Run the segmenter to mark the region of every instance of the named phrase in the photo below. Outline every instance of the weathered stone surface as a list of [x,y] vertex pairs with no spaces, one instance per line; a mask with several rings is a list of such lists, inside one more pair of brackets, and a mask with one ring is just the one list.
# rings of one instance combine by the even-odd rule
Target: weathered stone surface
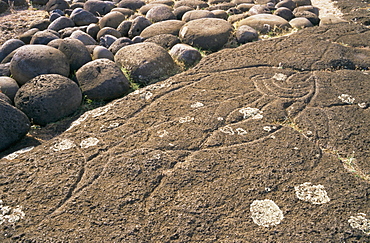
[[156,6],[150,9],[146,14],[146,18],[152,22],[153,23],[169,20],[174,19],[176,19],[176,17],[173,12],[173,9],[170,7],[166,5],[159,5],[161,6]]
[[183,15],[187,12],[192,10],[196,10],[194,8],[187,6],[180,6],[176,8],[175,7],[174,12],[173,10],[175,17],[176,15],[177,20],[182,20]]
[[168,21],[164,21],[156,23],[155,23],[145,28],[139,35],[145,38],[149,38],[157,35],[166,34],[171,34],[177,36],[179,35],[179,32],[181,28],[185,23],[185,22],[178,20],[166,20]]
[[206,50],[216,51],[222,48],[224,44],[226,44],[233,29],[232,25],[226,21],[221,19],[211,18],[204,18],[202,19],[192,20],[184,25],[181,29],[179,33],[180,40],[184,43]]
[[49,12],[55,10],[59,9],[60,10],[64,11],[64,10],[69,8],[69,4],[64,0],[49,0],[46,5],[46,6],[45,10]]
[[0,92],[0,102],[4,102],[10,105],[13,105],[13,103],[11,99],[6,95],[5,94]]
[[120,38],[115,41],[109,46],[109,50],[115,55],[118,51],[120,49],[123,47],[134,43],[132,40],[126,37],[122,37]]
[[169,34],[160,34],[146,39],[144,42],[152,42],[166,49],[170,49],[175,45],[179,43],[180,43],[180,39],[177,36]]
[[105,27],[101,29],[100,30],[97,34],[97,40],[101,40],[99,39],[105,35],[111,35],[117,38],[120,38],[121,37],[121,33],[115,29],[110,27]]
[[[194,68],[164,81],[146,87],[97,109],[86,112],[71,124],[69,119],[63,123],[66,131],[47,141],[31,141],[40,144],[33,149],[12,152],[29,145],[30,136],[0,155],[1,170],[0,185],[2,204],[26,212],[16,223],[4,222],[0,241],[11,242],[219,242],[369,242],[368,228],[369,212],[369,112],[369,29],[352,23],[304,29],[290,36],[244,45],[235,49],[227,49],[207,56]],[[41,128],[30,131],[36,136],[45,131]],[[58,124],[50,124],[48,131],[53,131]]]
[[10,68],[11,73],[19,85],[23,85],[29,80],[41,74],[59,74],[64,76],[68,76],[70,70],[68,61],[65,55],[60,51],[52,47],[43,45],[26,45],[17,49],[15,54],[11,61]]
[[38,44],[42,45],[46,45],[51,41],[57,39],[59,39],[59,36],[52,32],[48,30],[43,30],[45,31],[39,31],[35,33],[32,37],[30,41],[30,44],[34,45]]
[[10,73],[10,62],[8,63],[0,64],[0,76],[8,76],[12,75]]
[[35,124],[44,125],[49,123],[58,121],[58,120],[75,112],[80,105],[82,98],[81,91],[76,83],[68,78],[57,74],[44,74],[46,75],[41,75],[34,78],[22,86],[21,86],[16,95],[14,100],[15,106],[26,114]]
[[83,94],[88,98],[94,100],[112,100],[121,97],[128,92],[130,87],[129,82],[125,76],[120,69],[113,61],[106,59],[99,59],[88,63],[79,69],[76,74],[77,79]]
[[97,46],[93,49],[93,53],[92,56],[93,60],[98,59],[106,58],[107,59],[114,61],[114,57],[113,53],[106,48],[102,46]]
[[136,10],[140,8],[145,5],[145,2],[141,0],[124,0],[120,1],[117,5],[117,7],[122,8],[127,8],[135,11]]
[[199,0],[179,0],[181,1],[177,1],[174,6],[175,9],[179,7],[184,6],[191,7],[193,9],[203,9],[209,7],[209,6],[206,2]]
[[288,21],[281,17],[275,15],[269,14],[258,14],[249,17],[241,21],[240,20],[239,26],[243,25],[247,25],[255,29],[261,33],[266,33],[275,28],[287,29],[291,27]]
[[121,22],[125,20],[126,16],[123,14],[119,12],[115,11],[116,12],[111,12],[102,17],[99,21],[99,25],[101,29],[105,27],[109,27],[116,28],[120,25]]
[[299,18],[302,17],[306,18],[314,25],[318,25],[320,21],[319,17],[315,14],[309,11],[301,11],[303,12],[299,12],[295,13],[295,17]]
[[117,26],[117,31],[120,32],[122,37],[128,37],[129,35],[129,31],[131,27],[132,23],[131,21],[123,21],[123,23],[122,21],[118,27]]
[[192,11],[187,11],[182,17],[182,21],[187,22],[191,21],[192,20],[204,18],[213,18],[215,17],[213,13],[211,11],[207,10],[190,10]]
[[70,17],[73,22],[78,26],[88,25],[93,23],[97,23],[99,20],[94,14],[88,11],[81,8],[77,8],[73,10],[71,15]]
[[36,28],[33,28],[21,34],[18,38],[26,44],[30,44],[30,42],[34,34],[40,31],[40,30]]
[[73,27],[75,26],[74,22],[70,18],[63,16],[62,16],[53,21],[48,27],[48,29],[56,31],[58,31],[65,28],[69,27]]
[[112,35],[107,34],[105,35],[101,37],[100,37],[99,41],[99,45],[103,46],[107,48],[109,48],[118,38]]
[[92,61],[92,59],[90,53],[85,46],[80,40],[72,38],[65,38],[60,44],[58,49],[66,56],[68,61],[70,65],[70,71],[72,72],[77,70],[85,64],[91,61]]
[[111,2],[102,1],[96,0],[88,0],[84,5],[84,9],[88,11],[97,16],[101,16],[106,14],[110,12],[114,7],[114,4]]
[[151,23],[149,20],[142,16],[137,16],[132,22],[130,28],[128,32],[128,37],[132,38],[136,36],[139,36],[144,29],[151,25]]
[[76,30],[78,31],[75,31],[71,34],[70,38],[73,38],[79,40],[86,45],[92,45],[96,44],[96,42],[92,36],[80,30]]
[[125,68],[129,72],[131,77],[135,82],[143,84],[154,82],[169,76],[177,71],[176,66],[171,57],[165,49],[155,43],[147,42],[126,46],[120,49],[115,56],[115,61],[118,66]]
[[257,41],[259,36],[257,31],[251,27],[246,25],[243,25],[239,27],[236,32],[235,35],[237,39],[238,43],[244,44],[248,42],[250,42]]
[[47,19],[43,19],[41,20],[36,20],[31,23],[29,28],[31,29],[36,28],[42,31],[43,30],[47,29],[51,22],[49,22],[51,21]]
[[290,23],[291,27],[300,29],[302,28],[313,27],[313,25],[307,18],[301,17],[297,17],[299,18],[295,18],[290,21],[289,20],[289,25]]
[[196,49],[186,44],[176,44],[171,48],[170,52],[169,52],[172,57],[179,62],[184,64],[187,67],[192,66],[201,60],[201,56],[200,52]]
[[13,106],[9,104],[2,100],[0,100],[0,142],[1,140],[0,147],[0,152],[4,150],[14,143],[20,140],[22,137],[26,135],[30,128],[30,122],[27,116],[22,112]]
[[25,44],[23,41],[16,39],[9,39],[11,40],[7,40],[2,46],[1,44],[0,51],[0,62],[7,56],[12,52]]
[[17,83],[13,78],[4,76],[0,76],[0,93],[4,94],[8,97],[9,97],[11,101],[13,101],[16,93],[18,91],[19,87]]

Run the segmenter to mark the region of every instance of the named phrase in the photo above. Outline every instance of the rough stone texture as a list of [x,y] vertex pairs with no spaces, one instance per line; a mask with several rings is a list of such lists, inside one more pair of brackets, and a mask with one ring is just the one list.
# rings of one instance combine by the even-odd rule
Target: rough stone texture
[[10,70],[13,77],[18,83],[19,85],[23,85],[25,83],[29,80],[41,74],[59,74],[64,76],[68,76],[70,70],[68,61],[65,55],[60,51],[52,47],[43,45],[26,45],[17,49],[15,54],[11,61],[10,66]]
[[164,21],[156,23],[155,23],[145,28],[139,35],[145,38],[149,38],[157,35],[166,34],[171,34],[177,36],[179,35],[179,32],[181,28],[185,23],[185,22],[178,20],[166,20],[168,21]]
[[0,93],[4,94],[7,96],[13,101],[16,93],[18,91],[19,87],[16,81],[12,78],[4,76],[0,76]]
[[187,22],[191,21],[192,20],[204,18],[213,18],[215,17],[213,13],[211,11],[207,10],[190,10],[192,11],[187,11],[182,17],[182,21]]
[[35,20],[31,23],[29,28],[31,29],[36,28],[42,31],[43,30],[47,29],[51,22],[49,22],[51,21],[47,19],[43,19],[41,20]]
[[42,45],[46,45],[51,41],[57,39],[59,39],[59,36],[52,32],[48,30],[43,30],[45,31],[39,31],[35,33],[32,37],[30,41],[30,44],[34,45],[38,44]]
[[58,74],[44,74],[46,75],[41,75],[34,78],[22,86],[17,93],[14,100],[15,106],[26,114],[35,124],[44,125],[49,123],[58,121],[58,120],[75,112],[80,105],[82,98],[81,92],[77,84],[73,81],[65,77]]
[[34,34],[40,31],[40,30],[36,28],[33,28],[21,34],[18,38],[26,44],[29,44]]
[[123,14],[119,12],[110,12],[104,16],[99,20],[99,24],[100,28],[108,27],[117,28],[121,22],[125,20],[126,16]]
[[105,58],[114,61],[114,57],[113,53],[106,48],[102,46],[97,46],[93,49],[93,53],[92,56],[93,60],[98,59]]
[[0,65],[0,76],[8,76],[12,75],[10,73],[10,61],[9,63],[1,64]]
[[110,12],[114,7],[115,6],[111,3],[103,1],[93,0],[88,0],[84,5],[84,9],[88,11],[97,16],[102,16]]
[[200,52],[196,49],[186,44],[175,44],[171,49],[169,53],[173,58],[181,63],[182,63],[187,67],[192,66],[201,60],[201,56]]
[[232,25],[226,21],[221,19],[211,18],[205,18],[201,19],[193,20],[184,25],[181,29],[179,33],[180,40],[184,43],[206,50],[216,51],[222,48],[226,44],[233,29]]
[[17,39],[9,39],[11,40],[7,40],[2,46],[1,44],[0,51],[0,62],[7,56],[12,52],[18,48],[26,44],[22,41]]
[[191,7],[193,9],[203,9],[209,7],[209,6],[206,2],[199,0],[181,0],[176,2],[174,6],[175,9],[179,7],[184,6]]
[[170,49],[175,45],[179,43],[180,43],[180,39],[177,36],[169,34],[160,34],[146,39],[144,42],[152,42],[166,49]]
[[[351,23],[305,29],[287,37],[247,44],[235,49],[227,49],[206,57],[195,68],[166,80],[136,91],[103,107],[86,112],[71,124],[67,123],[68,130],[48,141],[40,141],[30,137],[0,155],[10,155],[0,160],[2,167],[0,181],[3,204],[14,208],[19,204],[26,216],[13,224],[5,222],[0,240],[4,242],[240,242],[370,242],[367,226],[370,219],[369,190],[369,83],[369,29]],[[31,144],[38,145],[31,151],[16,151]],[[357,227],[360,223],[365,226],[362,230]],[[271,207],[255,207],[264,204]]]
[[267,14],[257,14],[259,15],[254,15],[247,18],[239,22],[239,26],[243,25],[247,25],[255,29],[261,33],[266,33],[273,30],[275,28],[287,29],[291,27],[288,21],[281,17],[275,15]]
[[146,14],[146,18],[152,22],[152,23],[159,22],[167,20],[176,19],[176,17],[173,12],[173,9],[170,7],[166,5],[162,5],[164,6],[156,6],[150,9]]
[[290,23],[291,27],[299,29],[303,28],[312,27],[313,27],[313,25],[307,18],[301,17],[297,17],[299,18],[295,18],[290,21],[289,20],[289,25]]
[[129,82],[120,69],[116,65],[113,61],[106,59],[99,59],[88,63],[79,69],[76,74],[76,77],[82,91],[82,94],[87,96],[87,98],[94,100],[112,100],[121,97],[128,92],[130,87]]
[[117,4],[118,9],[119,8],[127,8],[135,11],[136,10],[140,8],[145,5],[145,2],[140,0],[123,0],[121,1]]
[[63,16],[62,16],[53,21],[48,27],[48,29],[56,31],[58,31],[65,28],[69,27],[73,27],[75,26],[74,22],[70,18]]
[[96,43],[96,42],[93,37],[86,33],[80,30],[77,30],[72,33],[70,37],[76,39],[80,40],[80,41],[86,45],[95,45]]
[[139,36],[144,29],[151,25],[151,23],[149,20],[142,16],[138,16],[133,20],[129,30],[128,33],[128,37],[132,38],[136,36]]
[[81,8],[77,8],[73,10],[70,17],[73,22],[78,26],[88,25],[92,23],[97,23],[99,20],[94,14],[88,11]]
[[64,10],[69,8],[69,4],[64,0],[49,0],[46,5],[46,6],[45,10],[49,12],[53,10],[59,9],[60,10],[64,11]]
[[4,150],[11,145],[19,140],[26,135],[29,130],[30,126],[30,122],[27,116],[22,112],[13,106],[2,100],[0,100],[0,142],[1,140],[0,147],[0,152]]
[[154,43],[149,42],[145,42],[132,45],[126,46],[120,49],[115,56],[115,61],[117,65],[126,69],[130,73],[130,77],[137,83],[145,84],[152,83],[169,76],[177,71],[173,60],[166,50],[162,47]]
[[99,39],[105,35],[111,35],[117,38],[120,38],[121,37],[121,33],[115,29],[110,27],[105,27],[101,29],[97,34],[97,40],[101,40]]
[[257,31],[251,27],[246,25],[241,25],[237,30],[235,34],[238,43],[244,44],[248,42],[250,42],[257,41],[259,36]]
[[85,46],[80,40],[71,38],[65,38],[60,44],[58,49],[66,56],[68,61],[70,65],[70,71],[72,72],[77,70],[85,64],[91,61],[92,61],[92,59],[90,53]]
[[10,104],[8,105],[13,105],[13,103],[11,99],[6,95],[5,94],[0,92],[0,103],[1,101]]
[[121,37],[123,38],[120,38],[113,42],[109,47],[109,51],[110,51],[115,55],[119,50],[120,49],[123,47],[134,43],[132,40],[126,37]]

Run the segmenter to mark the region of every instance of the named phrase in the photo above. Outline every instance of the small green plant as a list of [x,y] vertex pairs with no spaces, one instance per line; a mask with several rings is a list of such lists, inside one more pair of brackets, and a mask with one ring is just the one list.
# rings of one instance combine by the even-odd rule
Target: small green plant
[[357,177],[363,179],[367,181],[370,181],[370,176],[368,175],[364,172],[361,169],[357,164],[356,162],[356,158],[354,156],[355,152],[353,151],[351,155],[345,158],[346,157],[342,157],[337,151],[337,156],[339,160],[343,163],[344,168],[348,171],[354,174],[356,178]]
[[130,89],[129,93],[139,89],[142,87],[140,84],[135,82],[131,76],[131,72],[127,69],[123,67],[121,67],[121,70],[122,72],[128,80],[130,84],[131,90]]

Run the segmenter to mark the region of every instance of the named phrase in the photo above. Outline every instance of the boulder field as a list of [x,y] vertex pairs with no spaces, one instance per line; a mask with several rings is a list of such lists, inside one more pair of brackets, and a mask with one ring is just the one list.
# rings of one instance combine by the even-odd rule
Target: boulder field
[[[171,58],[171,54],[180,52],[191,59],[199,59],[191,45],[183,43],[182,29],[196,19],[184,23],[177,35],[160,33],[177,37],[179,42],[169,49],[136,36],[114,36],[119,27],[94,28],[96,35],[105,28],[110,34],[100,46],[83,45],[73,51],[100,52],[110,58],[94,58],[79,67],[65,48],[60,48],[63,43],[76,44],[72,37],[53,39],[53,45],[38,45],[46,54],[63,56],[60,64],[53,68],[69,69],[68,74],[38,72],[23,84],[13,77],[0,77],[6,91],[0,95],[0,132],[0,138],[13,137],[9,144],[2,143],[0,181],[0,218],[0,242],[370,242],[370,145],[369,140],[370,68],[370,29],[347,19],[348,23],[335,23],[302,29],[291,35],[243,44],[235,48],[223,48],[200,59],[196,65],[166,79],[159,77],[178,67],[179,58]],[[93,97],[100,95],[112,95],[104,106],[65,119],[55,118],[58,122],[38,121],[29,111],[29,105],[43,105],[38,109],[31,109],[32,114],[52,109],[58,115],[69,116],[85,95]],[[125,0],[118,3],[105,2],[89,3],[88,8],[105,15],[118,8],[123,15],[139,10],[150,12],[141,1]],[[6,68],[23,67],[16,50],[28,49],[35,44],[24,44],[16,48]],[[265,17],[270,1],[238,0],[239,4],[266,5],[254,9]],[[181,0],[173,5],[184,10],[209,3],[194,0]],[[114,39],[129,38],[114,55],[106,45]],[[134,91],[129,89],[131,78],[150,84]],[[155,12],[162,12],[169,16],[167,1],[159,1]],[[232,29],[230,36],[244,40],[249,36]],[[145,26],[145,19],[137,17],[130,24]],[[250,37],[261,36],[261,31],[249,26],[245,30],[254,30]],[[291,1],[271,1],[275,5],[284,4],[288,10]],[[60,0],[55,2],[64,12],[69,10]],[[87,29],[79,31],[99,43]],[[30,125],[38,123],[45,126],[28,131]],[[138,74],[144,65],[153,70]],[[220,3],[225,10],[231,3]],[[146,49],[151,58],[143,58]],[[5,46],[9,56],[12,48]],[[42,136],[45,130],[50,136]]]

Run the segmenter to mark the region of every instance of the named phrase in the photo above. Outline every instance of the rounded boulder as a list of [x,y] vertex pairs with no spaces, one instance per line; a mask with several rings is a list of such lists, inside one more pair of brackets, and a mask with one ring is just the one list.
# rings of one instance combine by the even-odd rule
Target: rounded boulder
[[179,34],[180,39],[183,43],[206,50],[217,51],[223,47],[227,42],[233,29],[232,25],[228,22],[222,19],[212,18],[204,18],[190,21],[183,26],[180,31]]
[[9,77],[4,76],[0,77],[0,93],[2,93],[8,97],[13,101],[16,93],[18,91],[19,87],[17,83],[14,79],[10,77]]
[[176,60],[182,63],[187,67],[191,66],[195,64],[200,61],[202,57],[199,51],[191,46],[190,46],[186,44],[177,44],[172,47],[170,51],[170,55]]
[[11,40],[7,40],[0,48],[0,62],[12,52],[18,48],[26,44],[22,41],[17,39],[9,39]]
[[66,56],[70,64],[70,70],[73,71],[77,70],[81,67],[88,62],[92,61],[92,59],[90,53],[83,43],[80,40],[71,38],[65,38],[60,44],[58,49]]
[[45,125],[49,123],[57,121],[62,118],[71,114],[77,110],[82,100],[81,90],[75,82],[66,77],[56,74],[47,74],[45,75],[40,75],[34,78],[22,86],[17,93],[14,100],[15,106],[26,114],[35,123],[41,125]]
[[68,76],[70,71],[69,63],[66,56],[60,51],[52,47],[44,45],[26,45],[18,48],[11,61],[10,66],[10,70],[13,77],[20,86],[24,84],[31,79],[39,75],[44,74],[59,74],[64,76]]
[[291,27],[288,21],[285,19],[276,15],[268,14],[257,14],[259,15],[254,15],[247,18],[241,21],[240,20],[239,26],[246,25],[247,25],[255,29],[259,32],[263,34],[275,29],[276,28],[287,29]]
[[27,116],[20,110],[4,101],[0,100],[0,142],[1,140],[0,147],[0,152],[6,149],[14,143],[18,141],[25,136],[28,132],[30,128],[30,122]]
[[153,83],[158,80],[169,76],[176,72],[176,66],[173,60],[166,50],[162,47],[154,43],[148,42],[140,43],[126,46],[120,49],[115,56],[115,61],[119,67],[122,67],[129,71],[132,79],[136,82],[143,84]]
[[166,20],[168,21],[164,21],[152,24],[143,30],[140,35],[141,36],[145,38],[149,38],[155,36],[163,34],[171,34],[177,36],[178,36],[180,30],[185,23],[185,22],[177,20]]
[[146,13],[146,18],[152,22],[152,23],[159,22],[172,19],[176,19],[176,17],[173,12],[173,9],[170,7],[166,5],[160,5],[152,8]]
[[112,61],[107,59],[98,59],[88,63],[79,69],[76,74],[76,77],[79,83],[83,95],[86,95],[89,99],[96,100],[110,100],[118,98],[122,96],[129,91],[130,87],[129,82],[118,66]]

